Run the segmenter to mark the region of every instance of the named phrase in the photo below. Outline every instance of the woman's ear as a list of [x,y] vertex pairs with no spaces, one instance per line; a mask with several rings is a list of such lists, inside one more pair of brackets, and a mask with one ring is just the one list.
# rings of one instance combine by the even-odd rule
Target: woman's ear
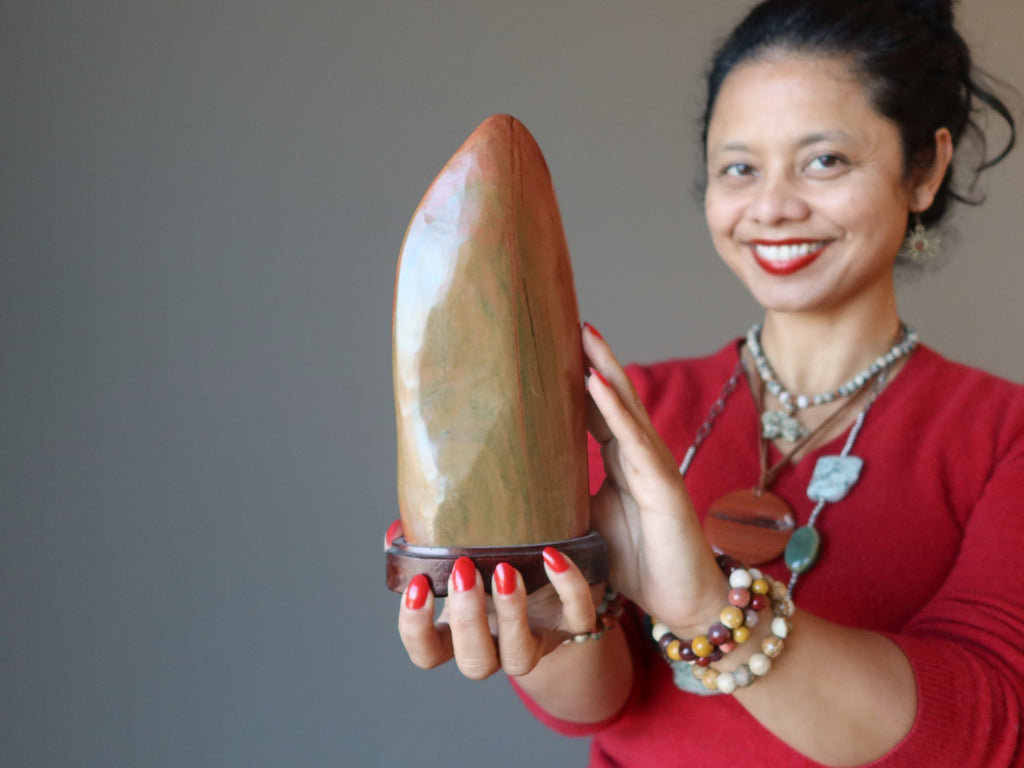
[[941,184],[952,159],[953,151],[952,137],[947,127],[941,127],[935,131],[934,144],[934,154],[929,165],[916,168],[913,174],[913,185],[911,190],[910,211],[917,213],[923,212],[930,207]]

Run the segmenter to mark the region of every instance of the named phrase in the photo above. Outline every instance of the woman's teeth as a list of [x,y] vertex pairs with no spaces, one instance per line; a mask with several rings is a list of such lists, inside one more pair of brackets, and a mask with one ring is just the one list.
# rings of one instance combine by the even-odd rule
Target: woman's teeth
[[754,244],[755,251],[760,258],[772,262],[785,262],[804,257],[825,246],[824,241],[795,244],[772,245],[762,244]]

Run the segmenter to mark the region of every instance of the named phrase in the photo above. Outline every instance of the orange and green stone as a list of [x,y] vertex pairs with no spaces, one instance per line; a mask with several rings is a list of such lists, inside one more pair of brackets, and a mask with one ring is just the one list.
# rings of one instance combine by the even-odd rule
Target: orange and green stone
[[558,541],[583,535],[589,531],[584,374],[579,319],[568,250],[548,169],[537,143],[521,123],[507,115],[495,115],[480,125],[442,169],[417,207],[407,231],[397,271],[393,323],[393,367],[398,444],[399,505],[406,541],[421,546],[504,546]]

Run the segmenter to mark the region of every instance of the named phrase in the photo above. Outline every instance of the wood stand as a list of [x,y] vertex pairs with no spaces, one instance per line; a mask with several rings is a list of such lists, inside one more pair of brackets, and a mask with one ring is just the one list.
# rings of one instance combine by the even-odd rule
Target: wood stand
[[527,593],[532,593],[549,582],[543,566],[542,550],[550,545],[570,558],[579,568],[590,584],[595,584],[608,580],[607,554],[604,540],[595,531],[584,536],[561,541],[526,545],[498,547],[426,547],[408,544],[403,537],[396,537],[387,551],[387,587],[396,592],[402,592],[415,575],[422,574],[426,576],[434,594],[440,597],[447,596],[447,584],[454,562],[461,556],[470,557],[483,577],[486,592],[490,593],[491,580],[495,567],[503,561],[520,571]]

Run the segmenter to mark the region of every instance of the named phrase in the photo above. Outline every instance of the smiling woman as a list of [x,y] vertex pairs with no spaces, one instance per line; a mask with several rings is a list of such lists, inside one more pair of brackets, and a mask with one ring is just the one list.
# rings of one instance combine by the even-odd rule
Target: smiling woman
[[932,165],[906,173],[899,126],[876,111],[859,79],[851,72],[849,60],[778,53],[738,66],[722,86],[707,132],[708,185],[705,200],[706,219],[717,251],[767,311],[813,313],[834,326],[850,314],[876,318],[887,335],[898,325],[892,268],[907,230],[907,211],[920,212],[930,207],[953,152],[948,128],[937,128]]
[[[768,0],[755,7],[726,40],[711,63],[705,116],[706,218],[716,250],[764,310],[764,321],[711,357],[622,369],[601,335],[586,325],[582,342],[590,367],[591,519],[608,544],[611,582],[628,604],[615,632],[615,601],[592,594],[569,558],[544,556],[550,585],[529,596],[507,568],[487,601],[478,573],[466,563],[436,624],[431,596],[408,594],[398,622],[409,656],[426,668],[455,658],[461,669],[508,672],[531,712],[559,732],[593,735],[591,766],[719,765],[738,760],[751,765],[1023,766],[1020,720],[1024,711],[1024,659],[1017,640],[1024,634],[1024,577],[1017,550],[1024,533],[1024,387],[947,360],[923,345],[899,317],[893,273],[905,240],[920,258],[924,227],[939,222],[956,195],[952,161],[973,129],[972,113],[985,106],[1008,120],[1010,142],[982,168],[998,161],[1013,145],[1014,125],[1004,104],[980,87],[964,42],[953,26],[951,0]],[[531,656],[539,637],[553,628],[579,640]],[[603,630],[588,631],[601,613]]]

